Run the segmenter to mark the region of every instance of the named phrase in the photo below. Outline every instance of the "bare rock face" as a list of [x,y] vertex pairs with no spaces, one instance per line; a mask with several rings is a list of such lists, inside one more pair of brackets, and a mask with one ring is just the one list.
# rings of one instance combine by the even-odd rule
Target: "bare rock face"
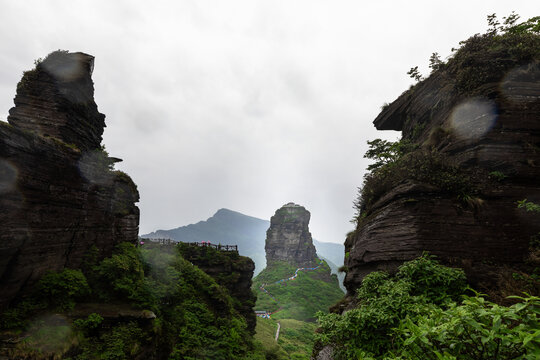
[[19,84],[14,108],[10,109],[9,124],[0,122],[0,230],[0,308],[4,307],[18,294],[30,288],[33,283],[49,270],[57,271],[66,267],[75,268],[79,267],[87,250],[94,246],[98,248],[102,257],[109,256],[117,243],[126,241],[136,243],[138,234],[139,211],[135,204],[140,199],[135,185],[125,173],[110,170],[118,159],[110,158],[100,147],[104,115],[99,113],[93,99],[93,84],[91,78],[93,57],[79,53],[54,52],[33,70],[26,73]]
[[51,54],[44,60],[36,65],[36,69],[26,72],[17,88],[17,94],[14,100],[16,106],[10,110],[9,123],[17,128],[33,132],[45,137],[53,137],[61,140],[67,144],[73,144],[82,151],[100,148],[105,121],[105,115],[99,113],[93,97],[94,93],[93,83],[91,78],[94,62],[94,57],[83,53],[67,53],[60,50]]
[[[539,59],[513,63],[508,60],[487,59],[504,70],[499,72],[486,72],[487,80],[464,88],[466,77],[460,80],[458,75],[470,70],[464,67],[441,69],[402,95],[378,116],[374,123],[379,130],[391,129],[403,131],[403,136],[431,154],[435,152],[446,159],[468,180],[470,192],[453,193],[429,182],[406,178],[385,191],[367,207],[356,231],[349,235],[345,243],[347,274],[344,282],[349,294],[353,294],[366,274],[378,270],[394,270],[401,263],[419,256],[424,250],[436,255],[445,263],[464,268],[470,281],[483,291],[497,286],[501,269],[505,267],[518,269],[530,263],[530,240],[540,229],[539,216],[517,208],[517,201],[526,199],[540,203],[540,66]],[[446,179],[436,179],[440,185]]]
[[267,265],[277,261],[285,261],[291,264],[301,266],[314,264],[316,260],[316,252],[308,226],[310,218],[310,213],[302,206],[292,203],[288,203],[276,211],[275,215],[271,219],[270,227],[267,231],[267,234],[265,246]]

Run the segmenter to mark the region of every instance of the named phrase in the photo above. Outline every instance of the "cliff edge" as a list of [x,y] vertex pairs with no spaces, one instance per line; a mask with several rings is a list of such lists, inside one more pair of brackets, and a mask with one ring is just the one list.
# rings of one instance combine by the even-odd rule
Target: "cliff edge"
[[540,39],[538,35],[516,27],[501,35],[490,33],[472,36],[447,62],[438,61],[432,64],[433,72],[384,108],[374,122],[378,130],[402,130],[402,138],[393,160],[368,174],[357,202],[358,213],[356,230],[347,236],[345,262],[347,271],[345,282],[349,295],[354,294],[366,274],[378,270],[395,270],[399,264],[417,257],[425,250],[439,257],[443,263],[464,268],[471,284],[482,291],[493,292],[514,271],[527,271],[539,266],[533,242],[540,230],[540,223],[536,216],[517,207],[517,202],[524,199],[540,203]]
[[79,268],[84,255],[94,245],[99,250],[101,258],[110,256],[115,245],[121,242],[137,243],[139,211],[135,204],[139,199],[136,186],[126,173],[113,170],[113,166],[119,159],[109,157],[100,145],[106,117],[99,112],[93,98],[94,90],[91,76],[95,59],[88,54],[57,51],[37,63],[35,69],[25,72],[17,88],[17,93],[7,123],[0,122],[0,246],[0,309],[8,305],[13,298],[26,290],[47,271],[61,271],[64,267]]

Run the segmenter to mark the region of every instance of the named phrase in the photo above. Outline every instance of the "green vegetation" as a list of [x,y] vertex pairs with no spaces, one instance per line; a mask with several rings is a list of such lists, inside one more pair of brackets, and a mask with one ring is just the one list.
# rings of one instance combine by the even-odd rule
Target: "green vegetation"
[[482,84],[497,82],[505,75],[507,71],[517,66],[527,64],[540,56],[540,17],[534,17],[517,25],[518,15],[513,14],[503,19],[503,25],[500,25],[495,14],[488,16],[488,23],[491,27],[488,32],[482,35],[476,35],[460,43],[461,47],[448,62],[445,67],[448,72],[455,77],[457,89],[466,94],[473,94]]
[[529,201],[526,200],[528,199],[524,199],[520,201],[518,201],[518,208],[522,208],[529,212],[536,212],[540,213],[540,205],[537,204]]
[[508,177],[508,176],[503,173],[499,171],[493,171],[489,173],[490,178],[492,178],[499,182],[503,181],[504,179]]
[[414,145],[405,140],[401,141],[392,142],[380,139],[376,139],[371,141],[367,141],[369,148],[363,156],[376,162],[368,166],[367,170],[372,171],[380,168],[386,165],[394,163],[398,160],[405,154],[413,150]]
[[[338,285],[337,277],[330,274],[330,269],[324,260],[318,269],[311,271],[299,271],[296,279],[276,284],[276,281],[289,278],[295,274],[296,267],[284,262],[275,262],[260,273],[253,281],[253,288],[257,293],[258,297],[255,310],[277,311],[272,317],[276,319],[294,319],[304,321],[314,321],[316,313],[322,309],[327,309],[341,298],[343,294]],[[265,283],[265,288],[274,298],[263,292],[258,288]]]
[[27,335],[25,339],[17,345],[10,354],[11,358],[24,358],[41,359],[48,358],[48,354],[65,354],[72,347],[78,345],[78,338],[76,334],[69,325],[61,322],[62,318],[54,318],[54,316],[41,318],[31,325],[28,329]]
[[17,85],[17,93],[23,92],[27,90],[28,84],[32,82],[38,78],[39,74],[38,70],[42,65],[44,61],[57,61],[63,59],[64,56],[70,52],[68,51],[59,49],[48,54],[45,59],[41,58],[34,60],[34,69],[29,70],[23,72],[23,76]]
[[66,268],[62,271],[57,273],[53,272],[46,273],[36,285],[36,292],[17,302],[16,305],[6,309],[0,318],[0,330],[4,329],[23,328],[29,324],[28,319],[34,313],[47,309],[52,309],[58,311],[62,311],[71,310],[77,301],[83,300],[91,292],[85,277],[81,271]]
[[[484,34],[477,34],[464,41],[460,42],[460,48],[451,50],[455,51],[447,62],[442,61],[437,53],[433,53],[429,60],[429,66],[433,72],[438,71],[446,71],[455,81],[455,88],[464,95],[475,95],[481,85],[500,81],[508,71],[521,65],[529,64],[540,56],[540,16],[534,17],[526,21],[518,23],[520,16],[512,12],[509,16],[502,18],[502,25],[495,14],[487,16],[489,30]],[[420,73],[417,66],[410,69],[407,74],[417,82],[425,79]]]
[[427,184],[436,187],[440,192],[454,196],[458,199],[470,199],[476,191],[471,184],[469,176],[465,171],[451,162],[446,156],[434,149],[425,149],[419,148],[405,139],[394,143],[379,139],[368,141],[370,148],[364,156],[376,162],[367,168],[372,171],[365,175],[363,185],[354,204],[356,212],[354,221],[358,224],[369,213],[371,208],[380,197],[401,183],[408,181]]
[[[272,312],[271,319],[257,319],[256,338],[262,345],[268,359],[309,359],[313,348],[316,313],[322,310],[325,314],[328,308],[342,298],[343,293],[339,287],[336,275],[330,275],[330,269],[326,262],[321,261],[319,268],[312,270],[304,270],[298,271],[298,276],[293,280],[279,281],[294,276],[297,267],[285,262],[272,262],[253,280],[253,288],[257,293],[258,297],[255,309]],[[281,325],[280,335],[277,345],[274,341],[278,321]],[[260,290],[261,284],[269,293]]]
[[431,256],[426,255],[402,265],[394,277],[382,272],[375,272],[367,275],[357,293],[359,307],[342,314],[319,314],[320,331],[316,336],[319,347],[331,343],[336,350],[335,359],[448,359],[508,359],[512,358],[535,359],[540,355],[540,298],[534,297],[516,298],[519,302],[509,307],[500,306],[486,301],[481,295],[465,296],[467,289],[464,273],[460,270],[441,266]]
[[[315,334],[316,324],[290,319],[283,319],[279,320],[258,318],[255,339],[260,342],[266,350],[266,355],[267,359],[274,359],[279,360],[284,359],[309,360],[312,350]],[[278,343],[275,342],[275,335],[278,321],[281,325]]]
[[[140,250],[127,243],[121,243],[111,257],[98,261],[96,248],[89,250],[82,271],[66,269],[58,273],[49,273],[41,279],[34,293],[18,301],[1,316],[3,329],[12,333],[28,334],[27,338],[13,350],[13,354],[30,354],[36,352],[44,356],[61,356],[69,352],[72,359],[121,359],[138,357],[167,356],[171,359],[193,359],[264,358],[263,350],[255,348],[244,319],[233,307],[233,301],[226,289],[219,285],[210,277],[182,257],[175,247],[148,247]],[[73,320],[69,314],[61,315],[62,321],[39,321],[51,312],[72,309],[77,313],[78,304],[92,302],[95,308],[100,309],[106,313],[108,308],[114,306],[131,308],[136,320],[124,320],[114,317],[110,319],[96,311]],[[52,338],[58,337],[54,347],[44,346],[45,333]]]

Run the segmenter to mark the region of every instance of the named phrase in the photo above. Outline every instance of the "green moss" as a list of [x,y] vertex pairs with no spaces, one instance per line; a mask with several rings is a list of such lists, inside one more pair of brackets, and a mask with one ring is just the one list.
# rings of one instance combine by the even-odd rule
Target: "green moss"
[[71,143],[71,144],[66,143],[59,139],[55,137],[49,136],[45,136],[45,138],[51,140],[54,144],[63,148],[67,148],[80,153],[80,149],[77,146],[77,145]]

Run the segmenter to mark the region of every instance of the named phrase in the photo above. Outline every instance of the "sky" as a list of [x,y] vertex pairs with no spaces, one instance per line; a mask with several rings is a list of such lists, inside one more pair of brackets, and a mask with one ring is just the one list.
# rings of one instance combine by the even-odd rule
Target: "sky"
[[427,76],[430,55],[437,51],[445,59],[460,42],[487,29],[486,16],[495,12],[501,17],[516,11],[524,20],[539,15],[536,1],[391,1],[289,0],[285,1],[231,0],[155,1],[121,0],[0,0],[0,121],[6,121],[22,72],[32,68],[34,61],[57,49],[84,52],[95,56],[94,80],[96,104],[107,117],[103,143],[111,156],[124,159],[116,167],[128,173],[139,187],[140,235],[159,229],[169,229],[208,219],[221,207],[267,220],[285,203],[294,202],[305,206],[311,213],[310,232],[318,241],[341,242],[353,227],[350,221],[355,213],[352,205],[369,161],[363,158],[369,140],[376,138],[396,140],[401,134],[391,131],[377,131],[372,124],[382,105],[394,100],[414,82],[406,73],[414,65]]

